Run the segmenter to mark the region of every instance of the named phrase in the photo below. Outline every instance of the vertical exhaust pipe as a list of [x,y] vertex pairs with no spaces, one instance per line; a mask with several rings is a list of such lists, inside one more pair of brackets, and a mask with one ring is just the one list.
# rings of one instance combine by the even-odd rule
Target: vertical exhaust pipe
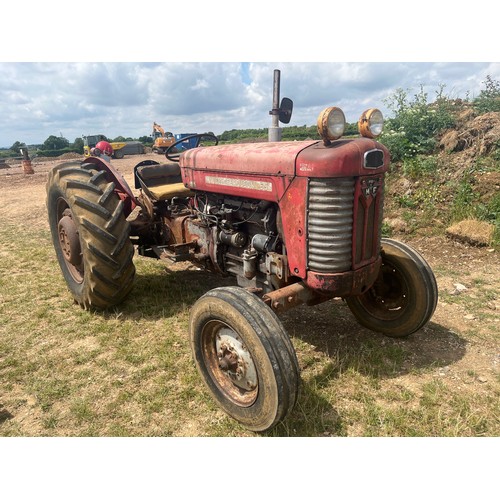
[[273,100],[272,109],[269,113],[272,117],[272,123],[269,129],[268,134],[268,142],[277,142],[281,141],[282,134],[282,130],[279,126],[280,100],[280,70],[276,69],[274,70],[273,91]]
[[274,72],[273,95],[273,109],[269,113],[272,117],[272,123],[268,133],[268,142],[277,142],[281,141],[282,135],[282,128],[279,127],[279,122],[287,124],[290,122],[293,108],[293,103],[290,99],[285,97],[280,104],[280,70],[275,69]]

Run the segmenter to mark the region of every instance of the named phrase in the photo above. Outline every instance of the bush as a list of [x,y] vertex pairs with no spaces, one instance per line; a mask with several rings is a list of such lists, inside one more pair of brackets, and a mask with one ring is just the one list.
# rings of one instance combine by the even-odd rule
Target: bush
[[81,154],[77,149],[68,147],[66,148],[61,149],[41,150],[37,150],[36,152],[36,156],[41,157],[57,157],[63,154],[72,152]]
[[402,167],[403,173],[408,177],[413,179],[417,179],[431,175],[435,174],[438,167],[438,162],[437,158],[433,157],[425,156],[418,156],[416,157],[408,158],[404,160]]
[[495,241],[498,241],[500,234],[500,193],[496,193],[488,200],[482,200],[480,194],[474,190],[474,183],[472,175],[474,168],[470,168],[465,172],[456,189],[451,207],[450,214],[451,221],[455,222],[467,219],[475,219],[493,224],[495,227]]
[[442,95],[444,86],[441,86],[435,102],[430,104],[427,101],[427,95],[421,86],[420,92],[410,100],[406,91],[399,89],[390,97],[386,101],[387,106],[394,112],[394,117],[387,120],[384,133],[380,136],[380,141],[388,148],[394,161],[398,161],[421,154],[428,154],[436,148],[436,135],[441,131],[454,125],[454,120],[450,110],[450,101]]
[[480,114],[491,112],[500,112],[500,81],[495,81],[488,74],[484,83],[486,88],[480,92],[480,94],[473,102],[474,109]]

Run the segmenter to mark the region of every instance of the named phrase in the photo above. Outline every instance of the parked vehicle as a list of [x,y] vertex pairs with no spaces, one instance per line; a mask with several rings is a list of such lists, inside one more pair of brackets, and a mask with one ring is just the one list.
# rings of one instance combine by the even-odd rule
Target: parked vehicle
[[153,125],[153,131],[151,135],[154,141],[153,143],[152,150],[155,154],[156,153],[164,154],[166,151],[176,140],[174,136],[171,132],[166,132],[161,126],[154,122]]
[[[167,162],[141,161],[134,169],[135,186],[140,194],[136,196],[120,174],[110,165],[90,156],[81,163],[64,163],[51,170],[47,186],[47,205],[52,238],[61,269],[73,298],[83,307],[102,309],[119,305],[132,289],[135,272],[133,253],[170,262],[191,261],[212,271],[234,276],[236,285],[212,289],[191,307],[189,327],[193,358],[202,379],[217,403],[231,416],[253,431],[265,431],[286,418],[297,401],[301,377],[295,351],[278,314],[300,304],[314,305],[342,296],[358,321],[368,329],[393,337],[405,337],[419,330],[430,320],[436,307],[438,292],[434,273],[421,255],[409,245],[381,236],[385,177],[389,164],[389,151],[376,140],[384,124],[381,112],[373,108],[364,112],[359,121],[360,138],[342,139],[345,123],[344,113],[337,107],[328,107],[317,119],[320,140],[221,145],[213,134],[196,134],[176,140],[166,151]],[[194,147],[181,152],[177,149],[185,140],[195,140]]]
[[[129,141],[127,142],[110,142],[114,152],[113,154],[113,158],[120,159],[127,155],[144,154],[144,147],[142,143],[138,141]],[[84,146],[84,156],[91,156],[91,149],[96,146],[99,141],[108,141],[106,137],[100,133],[96,135],[91,135],[83,136]]]

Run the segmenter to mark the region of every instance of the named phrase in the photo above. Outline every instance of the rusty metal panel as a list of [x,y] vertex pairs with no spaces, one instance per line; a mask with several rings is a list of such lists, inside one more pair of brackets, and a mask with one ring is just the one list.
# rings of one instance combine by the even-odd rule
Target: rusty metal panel
[[305,279],[306,270],[307,212],[306,208],[307,202],[307,178],[295,178],[282,198],[279,204],[282,223],[283,236],[286,248],[290,272],[292,276],[296,276]]
[[183,179],[186,186],[193,190],[198,190],[215,193],[224,194],[246,198],[278,202],[283,195],[291,180],[291,177],[278,177],[259,175],[254,175],[229,173],[218,171],[204,171],[187,169],[183,169]]
[[308,287],[319,292],[329,294],[336,297],[342,297],[364,293],[367,289],[371,287],[377,278],[382,261],[381,256],[375,261],[357,270],[331,274],[319,273],[308,271],[305,282]]
[[184,152],[180,158],[180,167],[197,170],[209,170],[217,172],[233,172],[239,174],[260,174],[278,176],[295,176],[295,160],[300,151],[316,143],[318,141],[290,141],[282,142],[236,144],[196,148]]
[[[321,141],[308,148],[302,150],[297,157],[297,162],[296,175],[307,177],[345,177],[363,175],[368,175],[385,172],[388,169],[390,157],[389,152],[383,145],[373,140],[364,138],[347,140],[339,140],[332,142],[330,146],[325,146]],[[383,152],[384,163],[376,169],[366,166],[365,161],[365,154],[375,150],[379,150]]]
[[381,230],[383,206],[383,196],[384,174],[379,175],[359,178],[356,185],[354,211],[353,244],[352,248],[353,252],[353,268],[356,269],[362,267],[368,263],[372,262],[379,256],[380,250]]

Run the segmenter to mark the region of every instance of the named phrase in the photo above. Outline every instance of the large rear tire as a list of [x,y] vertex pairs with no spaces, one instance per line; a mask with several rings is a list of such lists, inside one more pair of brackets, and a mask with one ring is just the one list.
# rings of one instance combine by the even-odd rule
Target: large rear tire
[[294,407],[297,398],[300,379],[299,367],[293,346],[281,323],[273,311],[255,295],[239,287],[221,287],[210,291],[201,297],[192,307],[189,324],[191,344],[194,360],[201,377],[217,402],[225,412],[251,430],[260,432],[271,428],[284,419]]
[[391,337],[405,337],[415,332],[424,326],[431,318],[436,308],[438,297],[438,290],[435,277],[430,267],[421,255],[408,245],[391,239],[383,238],[381,243],[382,249],[382,265],[377,280],[371,288],[361,295],[346,298],[347,304],[359,323],[367,328]]
[[68,287],[74,298],[83,308],[104,309],[118,304],[123,301],[132,288],[135,274],[135,267],[133,263],[134,248],[129,239],[130,227],[123,213],[123,203],[114,191],[115,183],[106,181],[106,172],[94,170],[91,165],[76,163],[64,163],[54,168],[49,174],[47,185],[47,206],[50,228],[57,259]]

